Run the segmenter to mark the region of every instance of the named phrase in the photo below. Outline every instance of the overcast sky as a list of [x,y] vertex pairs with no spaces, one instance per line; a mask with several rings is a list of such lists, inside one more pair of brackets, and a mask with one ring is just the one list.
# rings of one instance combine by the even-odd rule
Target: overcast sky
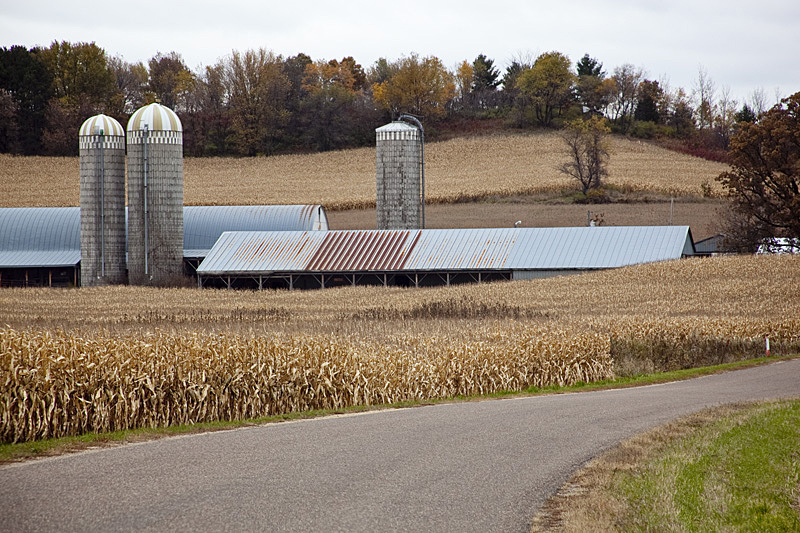
[[502,70],[515,58],[530,57],[553,50],[566,54],[574,63],[586,53],[602,62],[607,73],[626,62],[644,69],[648,79],[667,81],[671,90],[681,86],[689,92],[696,85],[699,69],[704,69],[719,91],[727,87],[740,104],[760,88],[772,105],[778,92],[782,97],[800,91],[800,1],[796,0],[761,0],[757,2],[708,0],[637,1],[633,0],[557,0],[534,2],[516,0],[446,1],[437,0],[279,1],[233,0],[149,1],[30,0],[26,2],[0,0],[0,45],[49,46],[52,41],[94,42],[112,56],[118,55],[130,62],[146,61],[158,52],[178,51],[195,72],[234,51],[262,47],[287,57],[302,52],[316,59],[338,59],[351,55],[367,69],[381,56],[393,61],[414,51],[422,56],[436,55],[451,70],[463,60],[471,61],[482,52]]

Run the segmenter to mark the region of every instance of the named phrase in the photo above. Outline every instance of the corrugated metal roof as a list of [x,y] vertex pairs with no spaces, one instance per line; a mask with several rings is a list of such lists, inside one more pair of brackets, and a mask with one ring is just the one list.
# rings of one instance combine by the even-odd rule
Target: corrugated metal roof
[[388,230],[348,230],[323,232],[313,235],[306,232],[230,232],[223,235],[197,269],[200,274],[293,272],[414,271],[501,270],[576,270],[610,268],[634,264],[678,258],[694,253],[689,226],[637,227],[504,228],[494,229]]
[[10,251],[4,250],[0,250],[0,268],[20,268],[43,267],[74,267],[80,260],[80,249],[75,250],[16,250]]
[[184,211],[184,255],[188,257],[204,257],[224,231],[253,231],[328,230],[328,222],[324,208],[319,205],[261,205],[259,206],[185,206]]
[[[0,268],[63,266],[77,264],[80,259],[80,208],[75,207],[41,208],[0,208]],[[318,205],[273,205],[269,206],[185,206],[184,211],[184,257],[204,257],[225,230],[328,230],[328,224],[325,209]]]
[[56,208],[0,208],[0,251],[34,251],[80,249],[80,213],[79,208],[71,207],[60,207]]
[[516,269],[578,269],[611,268],[634,264],[671,259],[694,254],[688,226],[649,226],[621,227],[594,227],[541,228],[532,233],[526,228],[519,228],[524,238],[509,256],[509,264]]

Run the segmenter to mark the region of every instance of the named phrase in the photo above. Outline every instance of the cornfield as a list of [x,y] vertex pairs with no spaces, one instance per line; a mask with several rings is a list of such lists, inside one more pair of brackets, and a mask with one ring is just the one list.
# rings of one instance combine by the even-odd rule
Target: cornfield
[[140,337],[97,335],[87,338],[61,332],[52,333],[0,329],[0,351],[7,374],[5,381],[0,436],[2,442],[39,439],[84,433],[234,419],[244,419],[311,409],[326,409],[522,389],[529,386],[594,380],[610,377],[609,337],[587,333],[575,335],[560,331],[511,333],[502,330],[494,332],[492,342],[455,346],[425,338],[408,351],[382,350],[377,346],[360,346],[335,337],[298,336],[289,338],[165,333],[157,332]]
[[3,289],[0,295],[0,388],[0,441],[18,441],[95,431],[264,416],[298,410],[448,397],[595,380],[644,371],[667,370],[761,356],[764,352],[764,337],[769,335],[773,354],[800,353],[800,257],[777,256],[694,259],[644,265],[572,277],[423,289],[356,287],[304,292],[275,291],[241,292],[218,290],[107,287],[76,290]]
[[[323,204],[328,211],[375,206],[375,148],[363,148],[315,154],[249,158],[185,158],[185,202],[190,205],[238,205],[245,201],[251,204]],[[575,183],[558,171],[565,158],[563,142],[555,132],[548,133],[495,135],[460,138],[426,145],[426,201],[431,204],[483,199],[498,196],[558,192],[575,188]],[[703,187],[709,187],[711,195],[719,195],[721,190],[714,180],[727,166],[659,148],[649,144],[615,137],[612,141],[609,184],[628,191],[645,191],[676,196],[708,194]],[[60,206],[79,205],[79,167],[77,158],[20,157],[0,154],[0,207],[27,206]]]

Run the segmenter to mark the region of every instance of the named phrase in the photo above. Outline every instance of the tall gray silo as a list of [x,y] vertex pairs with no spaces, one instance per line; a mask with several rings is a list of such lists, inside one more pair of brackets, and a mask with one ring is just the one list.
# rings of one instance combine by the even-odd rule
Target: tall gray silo
[[183,272],[183,164],[182,125],[176,114],[170,109],[157,103],[153,103],[136,110],[127,124],[128,220],[128,271],[130,284],[163,286],[178,284]]
[[125,216],[125,137],[124,130],[120,123],[111,117],[102,114],[88,118],[79,129],[80,175],[80,215],[81,285],[88,286],[125,283],[126,278],[126,260],[125,253],[126,239]]
[[376,129],[376,164],[377,168],[376,199],[377,229],[416,229],[424,227],[423,168],[422,145],[423,141],[421,127],[416,127],[401,121],[396,121]]

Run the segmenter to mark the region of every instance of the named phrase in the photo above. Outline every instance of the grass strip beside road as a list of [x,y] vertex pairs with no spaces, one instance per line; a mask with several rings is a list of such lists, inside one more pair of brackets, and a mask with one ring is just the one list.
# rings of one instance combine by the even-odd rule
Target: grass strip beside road
[[224,421],[157,428],[145,428],[106,433],[89,433],[79,436],[6,444],[0,444],[0,464],[71,453],[93,448],[108,447],[187,434],[236,429],[242,427],[270,423],[274,423],[341,414],[348,414],[383,409],[414,407],[452,401],[467,401],[514,396],[580,392],[656,384],[687,379],[789,359],[800,355],[760,358],[719,365],[662,373],[647,374],[591,383],[581,383],[565,387],[530,388],[525,391],[508,391],[484,396],[449,398],[437,400],[410,402],[401,402],[389,405],[359,406],[333,410],[316,410],[272,416],[249,420]]
[[800,531],[800,399],[719,407],[694,414],[630,439],[590,463],[551,499],[534,519],[532,531],[670,531]]

